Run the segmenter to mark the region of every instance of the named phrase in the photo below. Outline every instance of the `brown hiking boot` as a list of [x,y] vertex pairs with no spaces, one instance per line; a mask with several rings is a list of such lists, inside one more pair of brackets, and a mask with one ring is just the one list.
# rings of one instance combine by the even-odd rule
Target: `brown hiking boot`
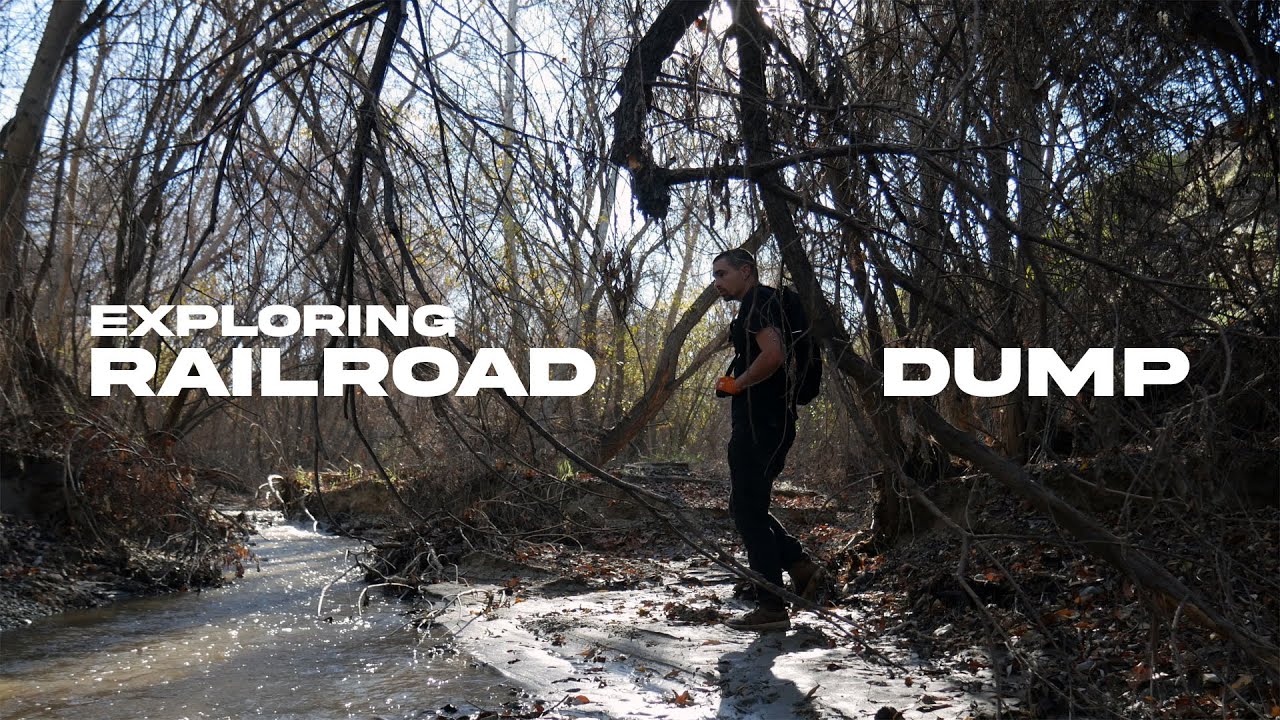
[[791,625],[789,614],[786,609],[771,609],[760,607],[741,616],[729,619],[724,622],[727,627],[740,631],[763,632],[789,629]]
[[797,595],[810,602],[816,602],[825,574],[822,568],[807,558],[803,558],[792,565],[788,570],[792,583],[792,591]]

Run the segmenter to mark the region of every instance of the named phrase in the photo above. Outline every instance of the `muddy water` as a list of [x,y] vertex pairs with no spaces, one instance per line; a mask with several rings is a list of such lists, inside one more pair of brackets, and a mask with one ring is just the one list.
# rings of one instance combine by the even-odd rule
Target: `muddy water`
[[472,703],[492,708],[510,699],[499,675],[457,654],[433,651],[445,638],[418,636],[399,612],[403,606],[374,599],[361,613],[356,606],[362,586],[353,572],[325,592],[322,612],[316,613],[322,590],[350,566],[344,552],[358,545],[266,518],[255,548],[262,571],[249,567],[244,580],[210,591],[126,601],[109,607],[46,619],[26,628],[0,633],[0,718],[237,718],[257,716],[279,718],[411,717],[452,703],[465,713]]

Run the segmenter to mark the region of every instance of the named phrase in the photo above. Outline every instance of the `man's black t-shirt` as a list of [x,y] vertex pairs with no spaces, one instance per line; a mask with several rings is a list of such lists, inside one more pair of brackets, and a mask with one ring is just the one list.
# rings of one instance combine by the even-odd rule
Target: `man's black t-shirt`
[[[742,298],[738,314],[729,330],[736,354],[732,368],[734,377],[742,375],[761,352],[755,340],[755,335],[766,328],[775,328],[786,349],[786,323],[779,293],[772,287],[757,285]],[[735,421],[765,418],[783,418],[789,409],[787,371],[787,361],[767,378],[733,397],[732,412]]]

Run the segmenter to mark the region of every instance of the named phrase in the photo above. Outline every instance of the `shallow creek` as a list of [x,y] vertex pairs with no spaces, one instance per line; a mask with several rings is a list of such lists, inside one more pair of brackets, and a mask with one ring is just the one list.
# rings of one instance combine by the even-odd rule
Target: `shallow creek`
[[[356,606],[363,587],[355,571],[325,590],[351,566],[345,554],[359,544],[279,522],[279,517],[261,513],[255,548],[261,571],[249,564],[244,578],[219,589],[118,602],[108,607],[47,618],[25,628],[0,633],[0,718],[237,718],[255,716],[282,718],[411,717],[422,713],[429,716],[448,702],[465,712],[475,706],[493,708],[510,699],[512,692],[500,675],[463,655],[431,651],[446,638],[418,636],[396,602],[381,602],[373,591],[371,604],[360,612]],[[323,611],[316,614],[323,590]]]

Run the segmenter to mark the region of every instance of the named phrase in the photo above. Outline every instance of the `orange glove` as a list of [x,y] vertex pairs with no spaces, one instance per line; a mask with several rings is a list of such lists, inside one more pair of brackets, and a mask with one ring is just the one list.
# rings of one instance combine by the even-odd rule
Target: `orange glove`
[[737,395],[743,390],[737,386],[735,378],[726,375],[717,379],[715,389],[718,395]]

